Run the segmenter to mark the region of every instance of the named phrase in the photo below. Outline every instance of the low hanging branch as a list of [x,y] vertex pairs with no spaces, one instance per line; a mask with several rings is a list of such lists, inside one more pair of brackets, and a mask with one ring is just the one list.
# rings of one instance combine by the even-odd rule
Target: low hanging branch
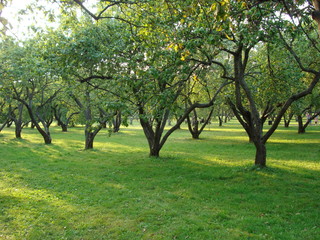
[[234,81],[230,81],[226,80],[228,81],[223,82],[217,90],[214,95],[208,103],[195,103],[190,106],[184,113],[177,122],[176,125],[169,129],[163,137],[160,144],[162,147],[166,141],[171,134],[172,133],[180,127],[180,126],[183,122],[195,108],[206,108],[211,107],[214,103],[218,95],[222,90],[223,88],[229,84],[230,84]]
[[110,76],[105,76],[93,75],[91,76],[77,80],[81,83],[90,82],[91,80],[96,79],[109,80],[114,79]]

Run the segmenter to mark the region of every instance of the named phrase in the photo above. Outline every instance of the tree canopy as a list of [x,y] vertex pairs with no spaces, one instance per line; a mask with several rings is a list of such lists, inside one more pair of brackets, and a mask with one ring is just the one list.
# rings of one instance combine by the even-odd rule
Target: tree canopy
[[[89,1],[71,0],[69,1],[55,1],[57,7],[50,10],[43,7],[41,0],[32,3],[38,11],[42,11],[48,20],[56,24],[55,29],[34,29],[35,35],[26,40],[20,40],[4,35],[1,41],[1,98],[12,104],[13,100],[21,103],[27,110],[31,121],[42,135],[46,143],[51,143],[49,128],[54,116],[58,122],[63,123],[60,113],[64,112],[64,121],[75,114],[79,114],[77,118],[85,126],[86,148],[92,148],[95,135],[108,123],[112,125],[114,118],[121,113],[124,117],[137,116],[145,134],[149,147],[151,156],[159,156],[160,151],[170,135],[187,119],[193,137],[198,138],[203,129],[194,124],[198,121],[199,109],[211,107],[202,118],[208,123],[215,109],[221,106],[230,108],[247,133],[250,140],[256,147],[255,165],[266,166],[266,143],[277,128],[281,120],[294,103],[311,93],[318,83],[320,76],[319,61],[320,51],[317,13],[319,9],[316,1],[290,1],[188,0],[184,1],[174,0],[149,1],[145,0],[127,1]],[[270,118],[274,119],[271,128],[264,131],[265,121]],[[174,115],[177,120],[171,128],[164,128]],[[0,14],[6,3],[5,1],[0,3]],[[0,19],[5,26],[6,20]]]

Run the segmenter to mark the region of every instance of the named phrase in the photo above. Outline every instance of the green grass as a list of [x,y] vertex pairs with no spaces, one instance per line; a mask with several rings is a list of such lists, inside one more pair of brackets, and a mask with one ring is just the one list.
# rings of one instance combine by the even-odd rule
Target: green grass
[[106,130],[97,136],[94,146],[95,150],[83,151],[83,128],[72,128],[66,133],[62,133],[59,128],[52,128],[53,145],[44,145],[41,136],[33,129],[23,129],[23,140],[14,140],[14,129],[4,129],[0,134],[0,239],[28,239],[32,240],[55,239],[100,239],[205,239],[295,239],[312,240],[320,238],[320,126],[311,126],[304,135],[298,135],[295,127],[287,129],[280,128],[268,143],[268,168],[260,170],[252,168],[254,160],[254,147],[249,143],[245,133],[236,123],[231,123],[219,128],[212,126],[202,134],[202,140],[192,140],[187,130],[179,130],[173,134],[161,152],[161,159],[149,158],[147,144],[142,132],[137,126],[126,128],[109,138]]

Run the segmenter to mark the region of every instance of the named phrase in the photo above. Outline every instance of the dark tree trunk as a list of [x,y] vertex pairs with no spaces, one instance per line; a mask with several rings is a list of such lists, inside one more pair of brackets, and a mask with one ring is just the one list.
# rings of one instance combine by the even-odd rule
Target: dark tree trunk
[[50,133],[49,128],[44,121],[42,122],[43,128],[43,130],[40,125],[36,119],[36,118],[32,109],[31,106],[25,103],[24,104],[28,111],[31,121],[32,125],[33,123],[34,127],[36,127],[38,131],[42,136],[44,140],[45,144],[51,144],[52,140]]
[[57,121],[58,126],[60,126],[62,130],[62,132],[67,132],[68,130],[68,124],[63,122],[61,118],[61,116],[59,116],[56,112],[56,110],[54,110],[55,114],[55,118]]
[[93,143],[95,138],[98,133],[102,128],[102,127],[101,123],[97,128],[96,126],[95,130],[92,130],[92,125],[88,124],[90,125],[86,125],[85,132],[85,149],[92,149],[93,147]]
[[49,132],[45,134],[43,133],[40,134],[43,136],[43,137],[45,144],[51,144],[52,143],[52,139]]
[[300,134],[305,133],[306,128],[303,123],[303,119],[301,115],[299,115],[297,116],[298,124],[298,133]]
[[200,133],[201,132],[198,131],[190,133],[192,134],[192,138],[195,139],[199,139]]
[[159,157],[159,154],[165,141],[165,140],[161,139],[169,114],[169,110],[165,110],[163,116],[157,120],[155,124],[151,121],[150,120],[145,118],[144,115],[144,109],[141,107],[139,107],[139,119],[145,135],[147,139],[149,147],[149,156],[154,157]]
[[288,128],[292,119],[294,114],[290,113],[287,119],[285,115],[284,114],[283,120],[284,118],[284,127],[287,128]]
[[62,131],[62,132],[66,132],[68,131],[67,124],[68,123],[64,123],[62,119],[62,114],[61,114],[59,109],[57,105],[52,107],[55,119],[56,119],[57,123],[57,125],[61,127]]
[[199,139],[199,138],[205,127],[206,127],[210,120],[213,112],[213,107],[205,120],[203,117],[199,122],[199,120],[198,115],[196,109],[192,110],[193,114],[192,120],[190,119],[190,115],[187,116],[187,122],[189,131],[191,134],[193,139]]
[[[182,116],[181,115],[173,114],[175,122],[174,124],[172,120],[171,124],[175,126],[180,120],[180,119]],[[176,129],[181,129],[181,124],[179,124]]]
[[162,146],[160,143],[161,141],[161,136],[159,137],[152,129],[152,132],[150,132],[150,128],[145,126],[146,127],[143,127],[144,132],[146,137],[148,141],[149,149],[149,156],[152,157],[159,157],[159,156]]
[[19,139],[23,138],[21,137],[22,127],[23,129],[22,125],[22,122],[20,121],[16,121],[15,124],[15,137]]
[[289,128],[289,126],[291,121],[289,118],[288,120],[284,120],[284,126],[285,128]]
[[122,119],[121,116],[121,112],[119,111],[118,110],[113,120],[113,132],[115,133],[119,132],[121,124]]
[[218,116],[219,122],[219,123],[220,128],[223,124],[223,120],[221,116]]
[[149,156],[154,157],[159,157],[160,151],[161,149],[160,144],[155,144],[151,149],[150,147],[150,151]]
[[237,119],[243,127],[245,130],[249,138],[249,142],[252,143],[253,141],[253,134],[252,130],[253,128],[251,120],[251,113],[248,111],[242,113],[243,118],[247,120],[243,120],[240,113],[237,109],[233,102],[229,100],[228,102],[230,106],[230,107]]
[[1,127],[0,125],[0,132],[6,127],[7,123],[6,121],[4,124],[3,123]]
[[12,115],[12,120],[14,121],[15,125],[15,134],[16,138],[21,139],[22,137],[21,135],[23,127],[28,123],[24,123],[22,119],[23,111],[22,113],[23,109],[23,105],[21,104],[18,108],[18,116],[16,116],[13,112]]
[[197,118],[197,116],[195,113],[194,116],[191,121],[190,116],[187,117],[187,122],[189,131],[191,134],[193,139],[199,139],[200,132],[199,131],[199,122]]
[[302,115],[299,115],[297,116],[298,120],[298,133],[301,134],[306,132],[306,128],[307,128],[309,124],[311,124],[314,119],[319,115],[320,115],[320,111],[318,109],[317,112],[311,115],[309,115],[307,116],[307,120],[305,124],[303,124],[303,119]]
[[229,114],[226,114],[224,118],[224,123],[227,123],[230,119],[230,118]]
[[152,157],[159,157],[160,152],[162,147],[160,143],[160,138],[156,138],[154,134],[150,133],[148,128],[147,130],[144,126],[143,128],[144,132],[146,137],[148,141],[149,149],[149,156]]
[[62,123],[61,125],[60,123],[60,126],[62,130],[62,132],[67,132],[68,131],[68,127],[67,124]]
[[49,118],[41,122],[44,122],[46,127],[49,129],[49,128],[51,125],[53,121],[53,117],[49,117]]
[[265,167],[266,165],[266,156],[267,156],[266,152],[266,148],[265,143],[264,143],[261,141],[255,141],[254,144],[256,148],[255,164],[256,166]]
[[85,134],[85,149],[91,149],[93,148],[93,144],[95,136],[91,133],[87,132]]

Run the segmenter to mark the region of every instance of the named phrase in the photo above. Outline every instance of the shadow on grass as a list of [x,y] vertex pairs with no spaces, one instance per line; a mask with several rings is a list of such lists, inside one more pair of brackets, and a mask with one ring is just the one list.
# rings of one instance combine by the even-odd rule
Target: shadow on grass
[[[295,165],[291,162],[319,164],[314,158],[299,159],[296,152],[281,154],[280,152],[292,145],[270,144],[269,148],[277,150],[279,154],[270,155],[270,167],[262,170],[252,168],[253,163],[254,147],[246,141],[207,137],[202,141],[182,140],[187,135],[179,135],[164,148],[160,158],[147,158],[147,147],[138,147],[145,140],[141,134],[133,134],[124,140],[124,135],[119,135],[109,139],[119,151],[96,150],[92,151],[81,151],[60,143],[49,146],[27,142],[22,146],[9,144],[6,154],[12,151],[23,155],[21,159],[11,157],[0,160],[1,168],[1,195],[5,198],[0,202],[4,220],[0,225],[8,238],[17,239],[196,239],[294,239],[298,236],[308,239],[319,234],[319,213],[314,210],[320,208],[318,170]],[[280,164],[288,161],[288,169]],[[305,146],[295,145],[296,149]],[[130,149],[125,148],[129,143]]]

